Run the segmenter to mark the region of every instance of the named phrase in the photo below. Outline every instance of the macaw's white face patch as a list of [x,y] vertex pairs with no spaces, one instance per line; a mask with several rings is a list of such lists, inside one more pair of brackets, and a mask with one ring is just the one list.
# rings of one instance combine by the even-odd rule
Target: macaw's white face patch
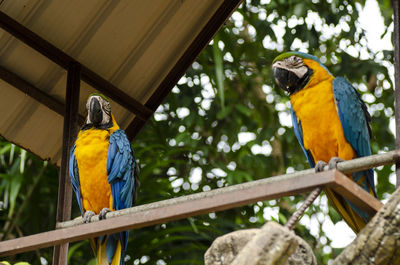
[[[86,109],[88,110],[87,120],[86,124],[91,124],[97,122],[101,125],[103,125],[108,124],[111,120],[111,108],[110,104],[107,100],[102,97],[98,95],[93,95],[88,98],[86,105]],[[99,120],[95,121],[93,117],[99,118],[100,116],[101,121]]]
[[274,68],[279,68],[287,70],[295,74],[298,78],[302,78],[308,72],[308,68],[303,62],[302,58],[294,55],[279,61],[275,62],[272,66]]

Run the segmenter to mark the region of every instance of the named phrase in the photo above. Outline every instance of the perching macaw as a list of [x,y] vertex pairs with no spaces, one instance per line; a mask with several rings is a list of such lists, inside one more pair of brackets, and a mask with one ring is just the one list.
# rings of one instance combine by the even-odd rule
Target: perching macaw
[[[124,131],[120,129],[111,112],[110,104],[106,97],[100,94],[90,94],[86,106],[88,113],[86,123],[81,129],[71,150],[69,164],[69,172],[73,188],[84,222],[90,222],[91,217],[98,213],[100,219],[104,219],[107,212],[131,207],[135,202],[138,185],[138,169],[130,143]],[[89,240],[96,256],[98,265],[108,264],[123,265],[127,247],[129,230],[118,233]]]
[[[295,134],[311,167],[315,167],[320,172],[329,160],[329,168],[335,168],[337,163],[342,160],[346,160],[371,155],[370,143],[371,131],[369,124],[371,119],[366,106],[353,86],[343,77],[334,77],[317,57],[300,52],[288,52],[280,55],[274,59],[272,66],[275,80],[279,87],[286,91],[290,96],[292,121]],[[325,188],[329,200],[350,227],[357,233],[367,224],[371,216],[331,189]],[[376,197],[373,175],[373,170],[371,169],[347,175],[365,190]]]

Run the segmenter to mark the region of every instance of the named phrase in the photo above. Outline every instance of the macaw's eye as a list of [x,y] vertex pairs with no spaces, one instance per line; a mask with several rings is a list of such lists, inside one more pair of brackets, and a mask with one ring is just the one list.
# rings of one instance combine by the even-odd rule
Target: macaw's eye
[[107,113],[109,116],[111,112],[111,107],[109,103],[110,102],[104,101],[103,102],[102,107],[105,113]]
[[289,65],[296,68],[299,67],[303,66],[302,59],[296,56],[292,56],[288,58],[288,65]]

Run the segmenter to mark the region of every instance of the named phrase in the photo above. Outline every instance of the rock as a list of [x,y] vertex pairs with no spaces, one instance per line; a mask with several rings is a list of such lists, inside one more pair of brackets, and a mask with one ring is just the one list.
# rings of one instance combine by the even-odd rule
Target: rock
[[287,265],[317,264],[311,249],[306,242],[286,228],[274,222],[269,222],[260,229],[251,229],[238,231],[227,234],[216,239],[205,254],[205,265],[237,265],[241,264],[252,265],[278,264]]
[[215,240],[209,249],[205,252],[205,265],[230,265],[234,259],[243,248],[250,239],[253,238],[260,229],[247,229],[245,230],[241,230],[224,235],[217,238]]

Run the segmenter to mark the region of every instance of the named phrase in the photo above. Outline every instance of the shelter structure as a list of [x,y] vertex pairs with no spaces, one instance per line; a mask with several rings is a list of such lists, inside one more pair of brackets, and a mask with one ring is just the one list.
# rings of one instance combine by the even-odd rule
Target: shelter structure
[[[136,228],[194,215],[235,207],[265,199],[269,199],[293,194],[326,185],[343,192],[348,198],[361,207],[370,211],[377,211],[381,204],[337,171],[322,172],[319,178],[314,178],[313,170],[224,188],[110,213],[111,219],[103,221],[101,225],[95,223],[83,224],[78,221],[70,221],[72,191],[67,171],[68,151],[78,127],[84,120],[86,99],[90,93],[100,92],[110,98],[114,114],[131,140],[137,134],[195,59],[241,2],[241,0],[178,0],[172,1],[158,0],[148,1],[130,0],[108,1],[73,1],[51,0],[20,1],[4,0],[0,2],[0,112],[0,136],[60,166],[60,175],[56,230],[6,241],[0,243],[0,257],[43,247],[55,246],[53,264],[66,264],[67,259],[68,243],[102,234]],[[398,162],[399,151],[347,162],[339,170],[347,172],[389,163]],[[396,86],[400,86],[399,59],[399,0],[393,0],[395,15],[395,46]],[[400,102],[400,91],[396,88],[396,148],[400,150],[400,114],[397,106]],[[268,185],[274,185],[272,190]]]

